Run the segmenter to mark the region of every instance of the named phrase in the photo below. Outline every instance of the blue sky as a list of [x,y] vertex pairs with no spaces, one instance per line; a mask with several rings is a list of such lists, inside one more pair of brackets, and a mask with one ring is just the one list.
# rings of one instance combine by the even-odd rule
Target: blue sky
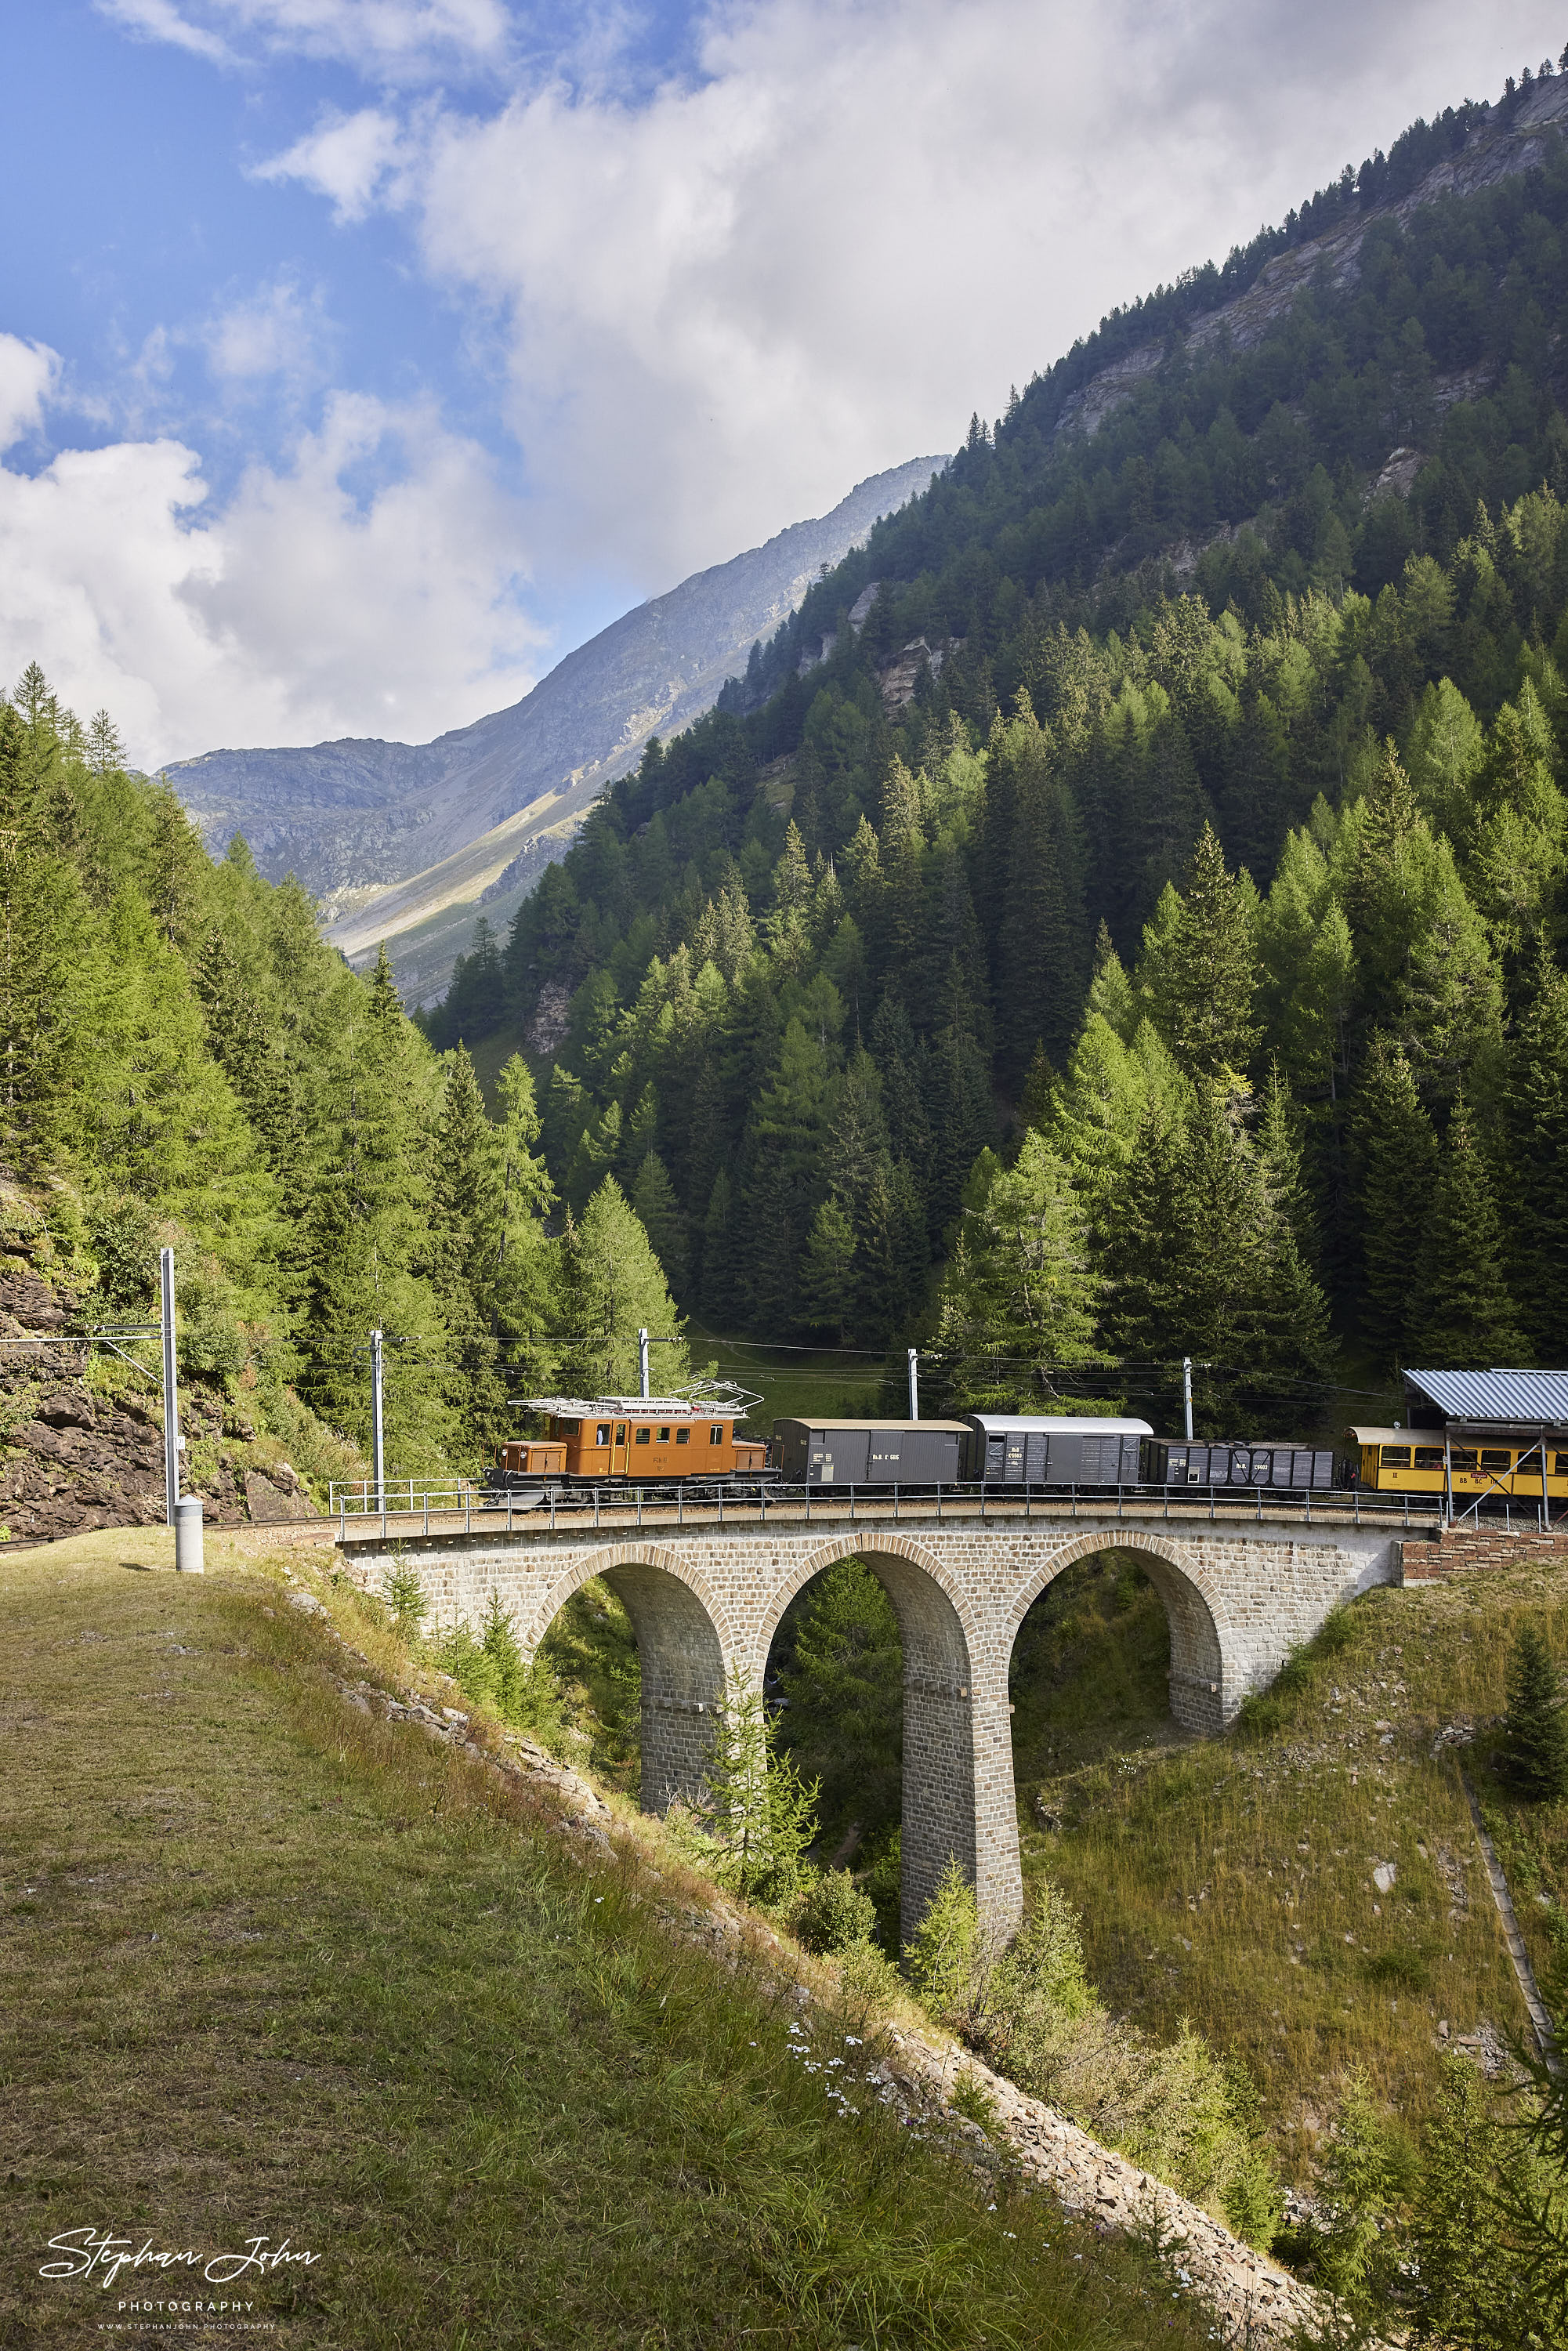
[[1311,12],[1274,0],[748,0],[745,6],[526,8],[477,0],[0,0],[10,102],[0,170],[6,227],[0,289],[0,677],[37,656],[78,708],[110,707],[141,760],[357,731],[420,739],[514,699],[570,647],[632,602],[832,503],[867,475],[955,442],[1110,307],[1240,238],[1405,125],[1554,51],[1568,26],[1537,0],[1323,0]]

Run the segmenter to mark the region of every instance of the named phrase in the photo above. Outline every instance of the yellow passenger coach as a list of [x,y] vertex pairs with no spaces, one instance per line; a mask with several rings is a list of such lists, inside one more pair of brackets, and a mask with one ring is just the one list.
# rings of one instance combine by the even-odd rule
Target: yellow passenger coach
[[1354,1480],[1364,1489],[1423,1494],[1447,1499],[1454,1509],[1512,1502],[1550,1511],[1553,1503],[1568,1503],[1568,1372],[1499,1369],[1487,1371],[1406,1371],[1403,1375],[1409,1420],[1402,1426],[1352,1426],[1345,1433]]

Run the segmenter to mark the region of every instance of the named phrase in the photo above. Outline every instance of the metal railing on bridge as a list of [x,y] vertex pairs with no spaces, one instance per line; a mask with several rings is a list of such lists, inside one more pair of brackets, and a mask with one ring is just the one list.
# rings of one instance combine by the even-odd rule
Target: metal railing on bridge
[[423,1532],[530,1532],[612,1525],[765,1524],[770,1515],[810,1524],[813,1520],[875,1523],[909,1517],[926,1520],[1096,1517],[1172,1522],[1262,1520],[1266,1515],[1437,1531],[1444,1520],[1442,1497],[1332,1489],[1224,1487],[1052,1487],[985,1482],[918,1487],[789,1485],[769,1480],[744,1489],[692,1484],[577,1486],[498,1490],[472,1479],[412,1479],[333,1481],[329,1506],[343,1534],[376,1520],[383,1535],[418,1522]]

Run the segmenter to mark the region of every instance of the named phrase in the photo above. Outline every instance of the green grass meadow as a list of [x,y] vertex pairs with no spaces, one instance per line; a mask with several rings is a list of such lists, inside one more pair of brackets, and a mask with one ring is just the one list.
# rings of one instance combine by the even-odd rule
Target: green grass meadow
[[[377,2346],[891,2346],[1198,2345],[1210,2327],[1134,2249],[1067,2226],[1050,2200],[974,2177],[853,2086],[857,2055],[820,2005],[802,2009],[768,1947],[742,1944],[727,1964],[674,1929],[696,1893],[651,1827],[589,1863],[481,1761],[347,1705],[329,1677],[342,1657],[323,1625],[290,1606],[279,1568],[211,1537],[204,1579],[173,1577],[162,1531],[93,1535],[0,1561],[0,2344],[11,2348],[152,2339],[160,2324],[116,2304],[188,2291],[189,2272],[144,2271],[110,2287],[40,2275],[51,2238],[90,2229],[158,2249],[230,2250],[257,2237],[316,2256],[243,2289],[281,2351],[377,2351]],[[341,1622],[377,1679],[392,1653],[376,1613],[323,1587]],[[789,2049],[801,2017],[820,2065],[831,2043],[848,2057],[846,2112]]]

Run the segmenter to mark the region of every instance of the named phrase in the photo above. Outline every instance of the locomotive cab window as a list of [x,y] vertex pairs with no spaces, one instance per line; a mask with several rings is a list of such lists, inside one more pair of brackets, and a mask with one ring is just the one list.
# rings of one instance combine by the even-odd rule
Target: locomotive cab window
[[716,1422],[710,1425],[709,1437],[710,1446],[721,1446],[724,1440],[725,1428],[723,1424]]
[[607,1447],[611,1442],[611,1424],[597,1424],[596,1428],[596,1443],[599,1447]]

